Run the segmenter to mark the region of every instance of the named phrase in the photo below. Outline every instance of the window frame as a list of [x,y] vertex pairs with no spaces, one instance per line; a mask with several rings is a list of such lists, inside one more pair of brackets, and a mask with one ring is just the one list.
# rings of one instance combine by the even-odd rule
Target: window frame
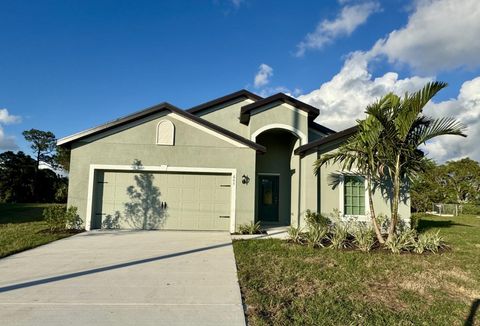
[[[368,190],[366,182],[366,177],[362,175],[353,173],[351,174],[345,173],[340,175],[340,181],[338,186],[339,188],[339,211],[341,212],[341,216],[345,218],[365,218],[370,214],[369,209],[369,199]],[[364,197],[365,201],[364,206],[365,206],[365,210],[364,214],[345,214],[344,209],[345,211],[345,176],[349,176],[360,177],[364,178],[364,188],[365,193]]]

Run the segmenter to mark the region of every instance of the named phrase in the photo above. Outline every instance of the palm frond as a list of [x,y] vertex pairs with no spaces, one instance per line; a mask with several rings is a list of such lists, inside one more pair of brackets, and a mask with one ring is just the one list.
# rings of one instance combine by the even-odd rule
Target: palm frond
[[438,136],[447,135],[456,135],[464,137],[468,136],[463,132],[465,132],[466,126],[462,123],[454,118],[450,117],[446,117],[444,118],[436,119],[432,119],[429,124],[421,127],[419,133],[417,143],[418,145],[422,144],[431,139]]

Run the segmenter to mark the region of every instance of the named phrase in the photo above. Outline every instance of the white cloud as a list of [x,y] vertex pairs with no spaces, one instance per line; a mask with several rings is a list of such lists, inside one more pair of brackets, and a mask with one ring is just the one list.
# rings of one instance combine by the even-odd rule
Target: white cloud
[[18,147],[13,136],[9,136],[5,135],[4,131],[2,126],[0,126],[0,150],[3,151],[10,150],[14,150],[18,149]]
[[297,49],[296,56],[303,56],[306,51],[310,49],[320,49],[331,42],[335,39],[342,36],[349,36],[356,28],[365,23],[371,14],[380,10],[380,5],[376,2],[370,1],[364,3],[344,6],[338,16],[333,20],[322,20],[317,26],[314,32],[309,33],[305,36],[304,40],[297,45]]
[[244,1],[245,0],[230,0],[230,1],[235,8],[239,8]]
[[257,88],[267,85],[270,81],[270,78],[273,74],[273,68],[272,68],[266,64],[262,63],[259,67],[259,69],[257,73],[254,78],[254,86]]
[[5,133],[2,125],[17,123],[21,121],[21,117],[9,114],[8,110],[4,108],[0,110],[0,150],[4,151],[7,150],[14,150],[18,149],[18,147],[15,141],[15,137],[13,136],[6,135]]
[[8,110],[5,108],[1,109],[0,110],[0,123],[2,124],[6,124],[17,123],[21,121],[21,118],[22,117],[9,114]]
[[399,79],[397,73],[393,72],[386,73],[382,76],[374,78],[368,70],[369,53],[360,52],[356,52],[351,54],[344,64],[340,72],[329,81],[321,85],[320,88],[309,93],[298,97],[302,101],[312,105],[320,109],[320,116],[316,119],[319,123],[335,130],[341,130],[352,126],[356,123],[356,119],[361,119],[365,117],[364,111],[367,105],[389,92],[393,92],[402,96],[406,91],[411,92],[417,90],[433,79],[432,77],[420,77],[416,76],[409,78]]
[[480,6],[478,0],[417,0],[415,4],[415,9],[409,17],[407,25],[400,29],[392,31],[385,39],[379,40],[372,50],[373,55],[386,55],[390,63],[407,64],[418,72],[431,73],[448,70],[460,67],[473,68],[480,66],[480,43],[479,39],[480,31]]
[[[355,119],[364,118],[365,107],[388,92],[393,92],[399,95],[418,90],[428,82],[435,79],[434,73],[461,67],[480,67],[480,43],[477,38],[480,33],[480,7],[476,0],[455,1],[451,0],[418,0],[406,26],[392,32],[384,39],[379,40],[372,49],[366,52],[354,52],[349,55],[340,72],[329,81],[310,93],[299,96],[299,99],[319,108],[321,113],[317,121],[333,129],[340,130],[355,124]],[[480,137],[480,77],[463,83],[457,98],[437,103],[431,101],[424,112],[435,117],[453,116],[468,126],[467,139],[456,136],[444,136],[433,140],[424,147],[430,156],[440,162],[467,156],[480,161],[480,147],[477,142]],[[390,63],[404,63],[418,71],[429,72],[429,77],[414,76],[400,80],[396,72],[387,72],[383,76],[373,77],[368,68],[368,63],[382,55],[386,55]]]
[[426,114],[435,117],[443,117],[447,116],[456,118],[467,126],[467,138],[463,138],[458,136],[443,136],[435,139],[427,144],[425,148],[429,156],[440,162],[467,157],[480,161],[480,147],[478,143],[480,136],[480,76],[471,80],[464,82],[456,99],[452,99],[436,103],[431,101],[425,110]]

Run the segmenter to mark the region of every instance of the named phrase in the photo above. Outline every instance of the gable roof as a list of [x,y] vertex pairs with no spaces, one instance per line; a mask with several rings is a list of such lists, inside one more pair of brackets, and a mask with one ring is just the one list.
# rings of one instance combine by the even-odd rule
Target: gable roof
[[271,96],[257,101],[241,108],[240,121],[241,123],[248,124],[250,117],[252,111],[263,106],[276,102],[281,102],[289,104],[307,113],[310,119],[316,118],[319,114],[319,110],[311,105],[304,103],[294,98],[282,93],[278,93]]
[[263,146],[247,139],[221,127],[196,116],[190,113],[180,109],[166,102],[162,103],[134,113],[106,123],[96,127],[82,131],[78,133],[62,138],[57,141],[57,145],[61,146],[65,146],[90,136],[98,134],[126,124],[148,116],[166,110],[175,113],[196,123],[221,134],[260,152],[266,152],[266,148]]
[[297,148],[294,152],[296,155],[300,155],[311,149],[317,148],[321,146],[329,143],[336,140],[342,139],[342,138],[350,136],[354,134],[358,131],[358,126],[354,126],[335,133],[317,140],[311,142],[301,146]]
[[215,106],[220,105],[224,103],[236,100],[250,99],[256,101],[263,99],[263,98],[249,91],[243,89],[236,92],[226,95],[204,103],[193,107],[186,111],[193,114],[197,114],[205,110]]

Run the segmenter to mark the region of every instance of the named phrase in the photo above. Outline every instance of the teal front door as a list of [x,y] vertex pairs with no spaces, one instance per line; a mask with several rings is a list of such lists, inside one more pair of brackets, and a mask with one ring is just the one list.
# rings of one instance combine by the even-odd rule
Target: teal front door
[[271,222],[275,222],[279,221],[279,175],[259,175],[258,178],[259,182],[258,203],[258,218],[260,221]]

